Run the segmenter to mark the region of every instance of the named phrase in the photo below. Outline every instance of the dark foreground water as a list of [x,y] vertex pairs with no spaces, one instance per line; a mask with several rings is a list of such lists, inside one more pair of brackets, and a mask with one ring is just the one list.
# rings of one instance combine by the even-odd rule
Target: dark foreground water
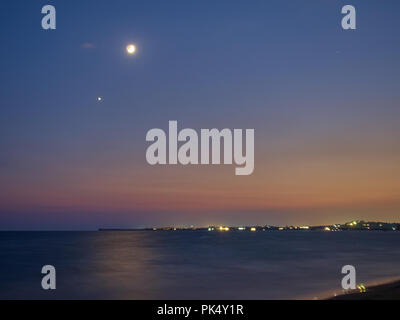
[[[357,283],[400,278],[400,232],[254,232],[211,232],[203,231],[144,232],[0,232],[0,298],[55,299],[272,299],[314,298],[341,292],[341,267],[347,264],[357,267]],[[48,264],[54,265],[57,271],[57,289],[53,291],[41,290],[41,267]]]

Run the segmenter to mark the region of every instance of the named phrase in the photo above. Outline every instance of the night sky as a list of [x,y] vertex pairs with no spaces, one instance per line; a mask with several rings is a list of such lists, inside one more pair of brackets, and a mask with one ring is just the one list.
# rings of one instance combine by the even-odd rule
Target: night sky
[[[126,0],[38,1],[2,0],[0,4],[0,230],[29,229],[94,229],[100,227],[132,227],[173,225],[306,224],[339,223],[354,219],[400,221],[400,104],[400,1],[275,0],[271,1],[144,1]],[[249,176],[235,176],[233,165],[151,166],[146,162],[146,132],[153,128],[168,129],[168,120],[178,120],[178,128],[230,128],[255,128],[255,172]],[[357,30],[342,30],[341,25],[341,7],[348,3],[357,8]],[[41,29],[41,7],[46,4],[55,5],[57,12],[57,30]],[[128,56],[124,48],[130,43],[137,45],[136,55]]]

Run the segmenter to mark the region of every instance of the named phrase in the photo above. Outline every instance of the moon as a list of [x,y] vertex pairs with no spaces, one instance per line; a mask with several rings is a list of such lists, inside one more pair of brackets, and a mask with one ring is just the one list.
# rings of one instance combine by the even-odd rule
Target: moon
[[133,55],[136,51],[136,48],[134,44],[129,44],[128,46],[127,44],[126,50],[129,55]]

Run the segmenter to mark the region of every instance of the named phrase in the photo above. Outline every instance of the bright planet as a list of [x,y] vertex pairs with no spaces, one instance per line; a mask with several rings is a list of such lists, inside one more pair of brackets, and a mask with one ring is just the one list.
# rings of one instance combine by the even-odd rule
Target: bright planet
[[128,45],[127,45],[126,49],[127,53],[131,55],[135,53],[136,49],[135,45],[131,44],[130,44]]

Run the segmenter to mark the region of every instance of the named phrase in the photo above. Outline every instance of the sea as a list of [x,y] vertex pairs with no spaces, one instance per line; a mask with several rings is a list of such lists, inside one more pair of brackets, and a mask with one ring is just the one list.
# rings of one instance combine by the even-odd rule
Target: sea
[[[357,284],[372,285],[400,278],[400,232],[366,231],[321,232],[317,231],[259,231],[255,232],[185,231],[95,231],[91,232],[0,232],[0,299],[167,299],[239,299],[323,299],[343,292],[341,285],[342,279],[345,275],[341,273],[343,265],[355,266]],[[43,290],[41,283],[44,276],[41,271],[44,265],[53,265],[56,271],[56,290]]]

